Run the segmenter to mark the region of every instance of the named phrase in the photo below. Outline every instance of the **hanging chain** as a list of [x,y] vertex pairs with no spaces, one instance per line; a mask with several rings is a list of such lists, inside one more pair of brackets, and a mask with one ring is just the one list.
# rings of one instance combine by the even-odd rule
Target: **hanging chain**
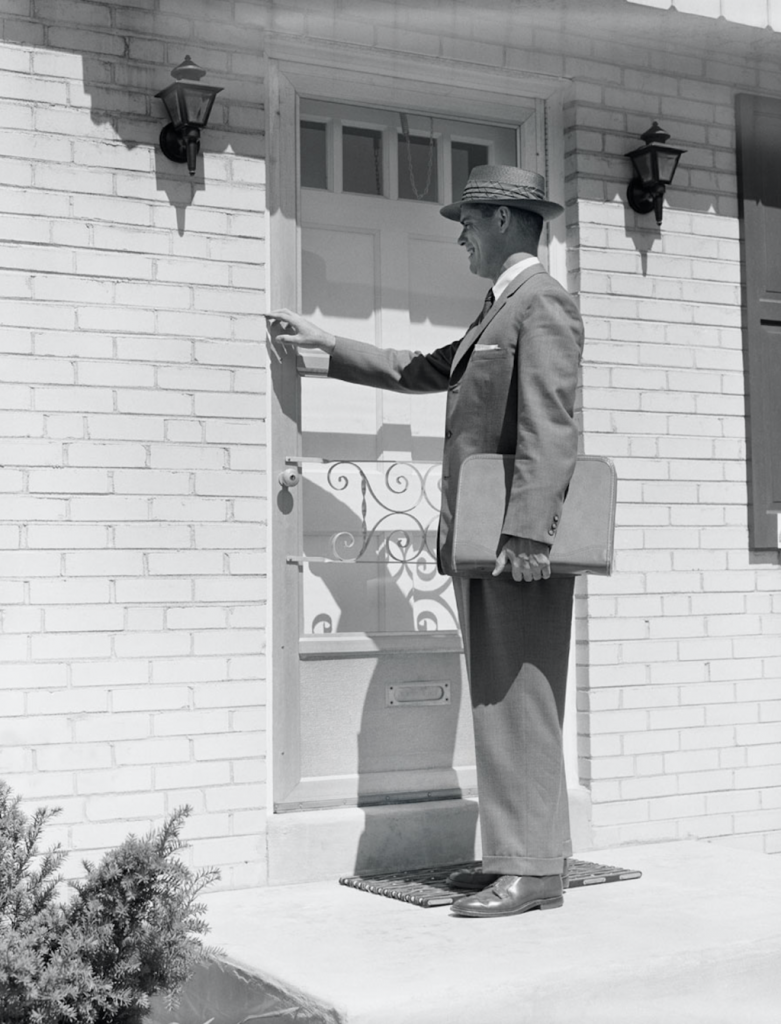
[[430,127],[428,153],[428,162],[426,183],[422,193],[417,190],[411,152],[411,139],[407,115],[400,112],[401,129],[406,143],[407,159],[410,183],[414,195],[417,200],[423,200],[428,194],[431,184],[434,154],[434,120],[432,115],[430,118]]

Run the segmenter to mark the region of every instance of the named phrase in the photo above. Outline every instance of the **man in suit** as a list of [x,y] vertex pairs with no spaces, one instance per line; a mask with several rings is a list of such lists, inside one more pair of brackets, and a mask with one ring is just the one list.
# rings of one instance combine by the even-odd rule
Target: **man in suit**
[[454,579],[469,674],[474,726],[483,859],[481,869],[450,875],[451,886],[471,892],[455,901],[451,911],[461,917],[497,917],[562,906],[567,857],[571,852],[561,736],[570,636],[574,579],[551,576],[549,554],[578,451],[574,407],[583,337],[582,322],[572,297],[544,271],[536,255],[543,222],[564,211],[544,197],[544,179],[536,173],[508,166],[484,166],[473,169],[460,202],[441,208],[442,215],[462,224],[458,243],[466,249],[471,272],[494,282],[482,311],[463,338],[430,354],[384,349],[336,337],[285,308],[269,314],[276,343],[319,348],[330,354],[329,376],[359,384],[407,392],[448,391],[438,553],[440,572],[452,573],[452,523],[459,472],[465,457],[477,453],[515,455],[514,474],[492,579]]

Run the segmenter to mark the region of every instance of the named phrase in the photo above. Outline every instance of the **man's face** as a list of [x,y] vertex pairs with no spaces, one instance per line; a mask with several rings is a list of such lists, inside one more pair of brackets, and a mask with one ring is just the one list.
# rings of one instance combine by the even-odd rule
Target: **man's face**
[[485,217],[479,209],[465,205],[462,208],[461,222],[462,230],[457,243],[464,246],[468,254],[470,271],[478,276],[495,280],[499,273],[504,260],[504,238],[496,223],[496,210],[491,216]]

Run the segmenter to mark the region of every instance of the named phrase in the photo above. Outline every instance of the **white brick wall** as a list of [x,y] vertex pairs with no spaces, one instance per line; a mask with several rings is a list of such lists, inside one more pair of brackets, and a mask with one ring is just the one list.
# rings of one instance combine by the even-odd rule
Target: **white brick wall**
[[[653,44],[633,55],[638,67],[621,67],[613,88],[603,67],[581,61],[580,73],[590,84],[575,86],[567,115],[568,163],[577,180],[577,249],[571,256],[587,326],[583,402],[586,451],[611,455],[620,473],[616,573],[612,580],[588,580],[580,599],[580,690],[581,771],[591,789],[597,841],[601,844],[701,836],[770,852],[779,850],[778,756],[756,768],[757,750],[773,750],[776,722],[764,719],[759,698],[746,687],[755,679],[773,705],[780,695],[779,564],[755,561],[748,556],[744,405],[733,86],[761,92],[762,64],[737,57],[718,67],[694,49],[686,62]],[[627,151],[656,117],[674,142],[688,149],[668,195],[662,228],[626,209]]]
[[[706,36],[679,18],[675,39],[582,15],[578,22],[535,4],[520,18],[517,5],[425,4],[371,0],[346,7],[331,0],[121,0],[0,0],[0,163],[4,177],[0,278],[4,323],[0,385],[0,682],[4,709],[0,772],[30,799],[63,804],[57,836],[78,853],[97,851],[187,800],[196,808],[188,830],[196,863],[220,863],[226,886],[264,881],[265,735],[265,372],[260,319],[264,275],[261,53],[264,27],[317,40],[568,78],[565,145],[570,269],[587,325],[582,404],[586,451],[613,456],[621,478],[616,574],[584,585],[577,600],[581,777],[592,793],[595,838],[600,845],[693,836],[781,852],[779,566],[748,557],[740,263],[733,98],[737,88],[781,96],[781,76],[748,29],[709,22]],[[155,149],[162,118],[154,96],[186,51],[211,72],[207,80],[225,86],[204,137],[203,182],[168,162]],[[686,149],[659,231],[625,206],[629,151],[654,117]]]
[[[259,517],[240,503],[261,495],[264,465],[262,308],[264,248],[261,53],[265,5],[132,0],[120,3],[7,0],[2,3],[0,158],[4,175],[0,286],[3,308],[0,402],[0,626],[2,708],[0,774],[31,802],[47,801],[65,808],[49,838],[87,856],[157,822],[186,801],[195,807],[187,829],[196,863],[220,863],[224,886],[264,882],[265,737],[265,531]],[[195,181],[156,150],[163,109],[154,97],[187,51],[209,72],[208,82],[226,87],[215,106]]]

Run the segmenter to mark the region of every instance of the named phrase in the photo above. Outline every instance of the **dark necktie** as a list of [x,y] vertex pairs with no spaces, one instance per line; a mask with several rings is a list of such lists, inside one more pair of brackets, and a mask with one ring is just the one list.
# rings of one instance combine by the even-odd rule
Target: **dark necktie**
[[467,329],[467,333],[479,325],[488,313],[494,302],[494,294],[492,289],[489,289],[486,295],[483,306],[479,315],[470,325]]
[[481,313],[478,319],[478,323],[484,319],[494,302],[494,294],[492,289],[489,289],[486,295]]

